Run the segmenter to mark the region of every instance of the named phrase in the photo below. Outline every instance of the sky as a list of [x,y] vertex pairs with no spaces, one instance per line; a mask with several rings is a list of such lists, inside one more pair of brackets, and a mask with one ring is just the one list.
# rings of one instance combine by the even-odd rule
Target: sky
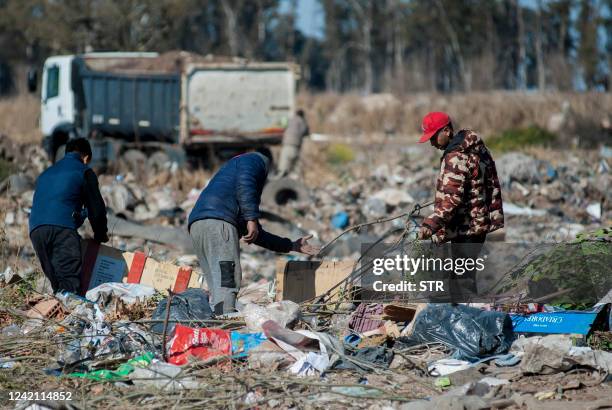
[[[317,0],[297,0],[297,26],[299,30],[307,36],[313,37],[321,39],[324,37],[324,11],[319,1]],[[282,0],[280,8],[281,12],[286,12],[289,8],[289,0]]]

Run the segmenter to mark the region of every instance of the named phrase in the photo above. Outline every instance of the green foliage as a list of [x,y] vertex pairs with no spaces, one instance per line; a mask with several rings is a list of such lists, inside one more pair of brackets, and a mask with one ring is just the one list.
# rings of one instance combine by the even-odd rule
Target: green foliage
[[586,241],[605,241],[612,242],[612,228],[602,228],[589,232],[583,232],[576,235],[576,239],[573,243],[580,243]]
[[327,159],[328,163],[332,165],[341,165],[345,164],[354,160],[355,155],[352,149],[347,144],[334,143],[329,146],[326,151]]
[[536,126],[531,126],[531,127],[519,129],[511,129],[504,131],[500,134],[492,136],[486,140],[486,143],[489,148],[493,150],[502,152],[519,150],[528,146],[549,145],[556,141],[556,135]]
[[557,245],[544,254],[537,257],[527,265],[520,275],[529,279],[536,284],[540,281],[550,281],[560,290],[570,289],[570,292],[548,302],[554,304],[569,304],[573,306],[596,303],[612,286],[612,279],[609,274],[609,268],[612,264],[612,244],[604,242],[586,241],[579,243],[570,243]]

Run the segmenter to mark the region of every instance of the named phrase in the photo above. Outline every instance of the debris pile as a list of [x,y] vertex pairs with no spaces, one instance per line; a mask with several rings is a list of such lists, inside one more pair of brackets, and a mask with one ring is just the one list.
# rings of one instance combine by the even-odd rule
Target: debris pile
[[[334,286],[354,271],[361,244],[388,237],[399,230],[410,238],[430,207],[419,208],[431,200],[439,163],[436,154],[424,147],[384,144],[384,154],[356,144],[350,165],[323,165],[329,144],[309,141],[303,166],[304,185],[274,181],[261,206],[267,212],[262,224],[273,232],[292,237],[301,231],[316,233],[324,248],[323,257],[340,257],[344,260],[298,261],[292,255],[276,265],[276,255],[246,246],[242,255],[244,279],[235,314],[215,316],[208,302],[208,291],[200,288],[198,264],[185,229],[185,219],[210,174],[169,166],[144,181],[129,173],[100,176],[101,191],[109,208],[110,245],[122,259],[141,257],[156,268],[170,265],[175,279],[186,266],[192,276],[168,286],[145,275],[132,281],[127,266],[118,280],[93,285],[81,296],[63,293],[50,295],[28,239],[27,221],[37,169],[23,158],[45,165],[43,154],[36,148],[16,148],[8,159],[15,167],[2,185],[0,248],[0,380],[4,391],[21,391],[25,385],[44,386],[44,390],[71,392],[74,400],[85,400],[90,408],[172,407],[387,407],[407,409],[532,407],[542,403],[581,402],[581,407],[600,408],[611,405],[612,344],[610,337],[610,300],[605,298],[593,306],[561,307],[533,301],[463,305],[361,300]],[[609,151],[514,154],[497,155],[507,214],[505,234],[507,241],[560,240],[610,224]],[[286,271],[299,266],[290,278],[310,278],[308,269],[328,269],[322,280],[312,279],[313,289],[294,289]],[[610,244],[610,230],[599,236],[580,235],[581,240]],[[58,403],[43,399],[40,404],[52,408]],[[571,330],[556,324],[575,323]],[[309,159],[318,166],[307,169]],[[346,231],[357,224],[362,229]]]

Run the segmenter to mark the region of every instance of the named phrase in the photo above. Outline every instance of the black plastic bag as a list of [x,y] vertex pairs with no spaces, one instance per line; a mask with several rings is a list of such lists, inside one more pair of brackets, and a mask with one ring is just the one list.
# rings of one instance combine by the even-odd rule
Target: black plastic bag
[[347,356],[350,356],[358,360],[354,361],[346,359],[339,359],[332,365],[332,369],[341,370],[347,369],[352,370],[371,370],[370,366],[361,366],[359,362],[370,364],[379,367],[388,368],[393,360],[394,354],[392,350],[388,349],[384,346],[376,346],[372,347],[367,347],[354,350],[347,348],[346,352]]
[[412,336],[399,338],[396,342],[395,348],[401,348],[423,343],[429,343],[436,342],[444,344],[455,350],[453,358],[461,360],[475,361],[481,358],[494,355],[507,353],[514,339],[514,335],[511,318],[508,314],[500,312],[486,311],[462,305],[438,304],[430,304],[417,316]]
[[[209,319],[213,317],[213,313],[209,303],[209,297],[207,292],[198,288],[189,288],[183,292],[173,296],[171,302],[169,320],[191,320],[196,321]],[[152,319],[165,321],[166,313],[167,299],[163,299],[158,305],[152,316]],[[163,322],[158,322],[151,326],[151,330],[156,333],[163,333]],[[169,321],[167,330],[167,334],[171,334],[174,331],[175,323]],[[194,324],[190,327],[193,327],[197,324]]]

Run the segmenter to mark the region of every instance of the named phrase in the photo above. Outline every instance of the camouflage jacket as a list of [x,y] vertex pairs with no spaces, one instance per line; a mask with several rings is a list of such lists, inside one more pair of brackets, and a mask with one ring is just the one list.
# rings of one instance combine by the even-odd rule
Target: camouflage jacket
[[491,232],[504,226],[501,190],[494,161],[485,145],[477,134],[469,130],[461,130],[453,138],[444,152],[437,182],[433,214],[426,218],[422,224],[430,228],[434,235],[442,242],[450,240],[459,235],[478,235]]

